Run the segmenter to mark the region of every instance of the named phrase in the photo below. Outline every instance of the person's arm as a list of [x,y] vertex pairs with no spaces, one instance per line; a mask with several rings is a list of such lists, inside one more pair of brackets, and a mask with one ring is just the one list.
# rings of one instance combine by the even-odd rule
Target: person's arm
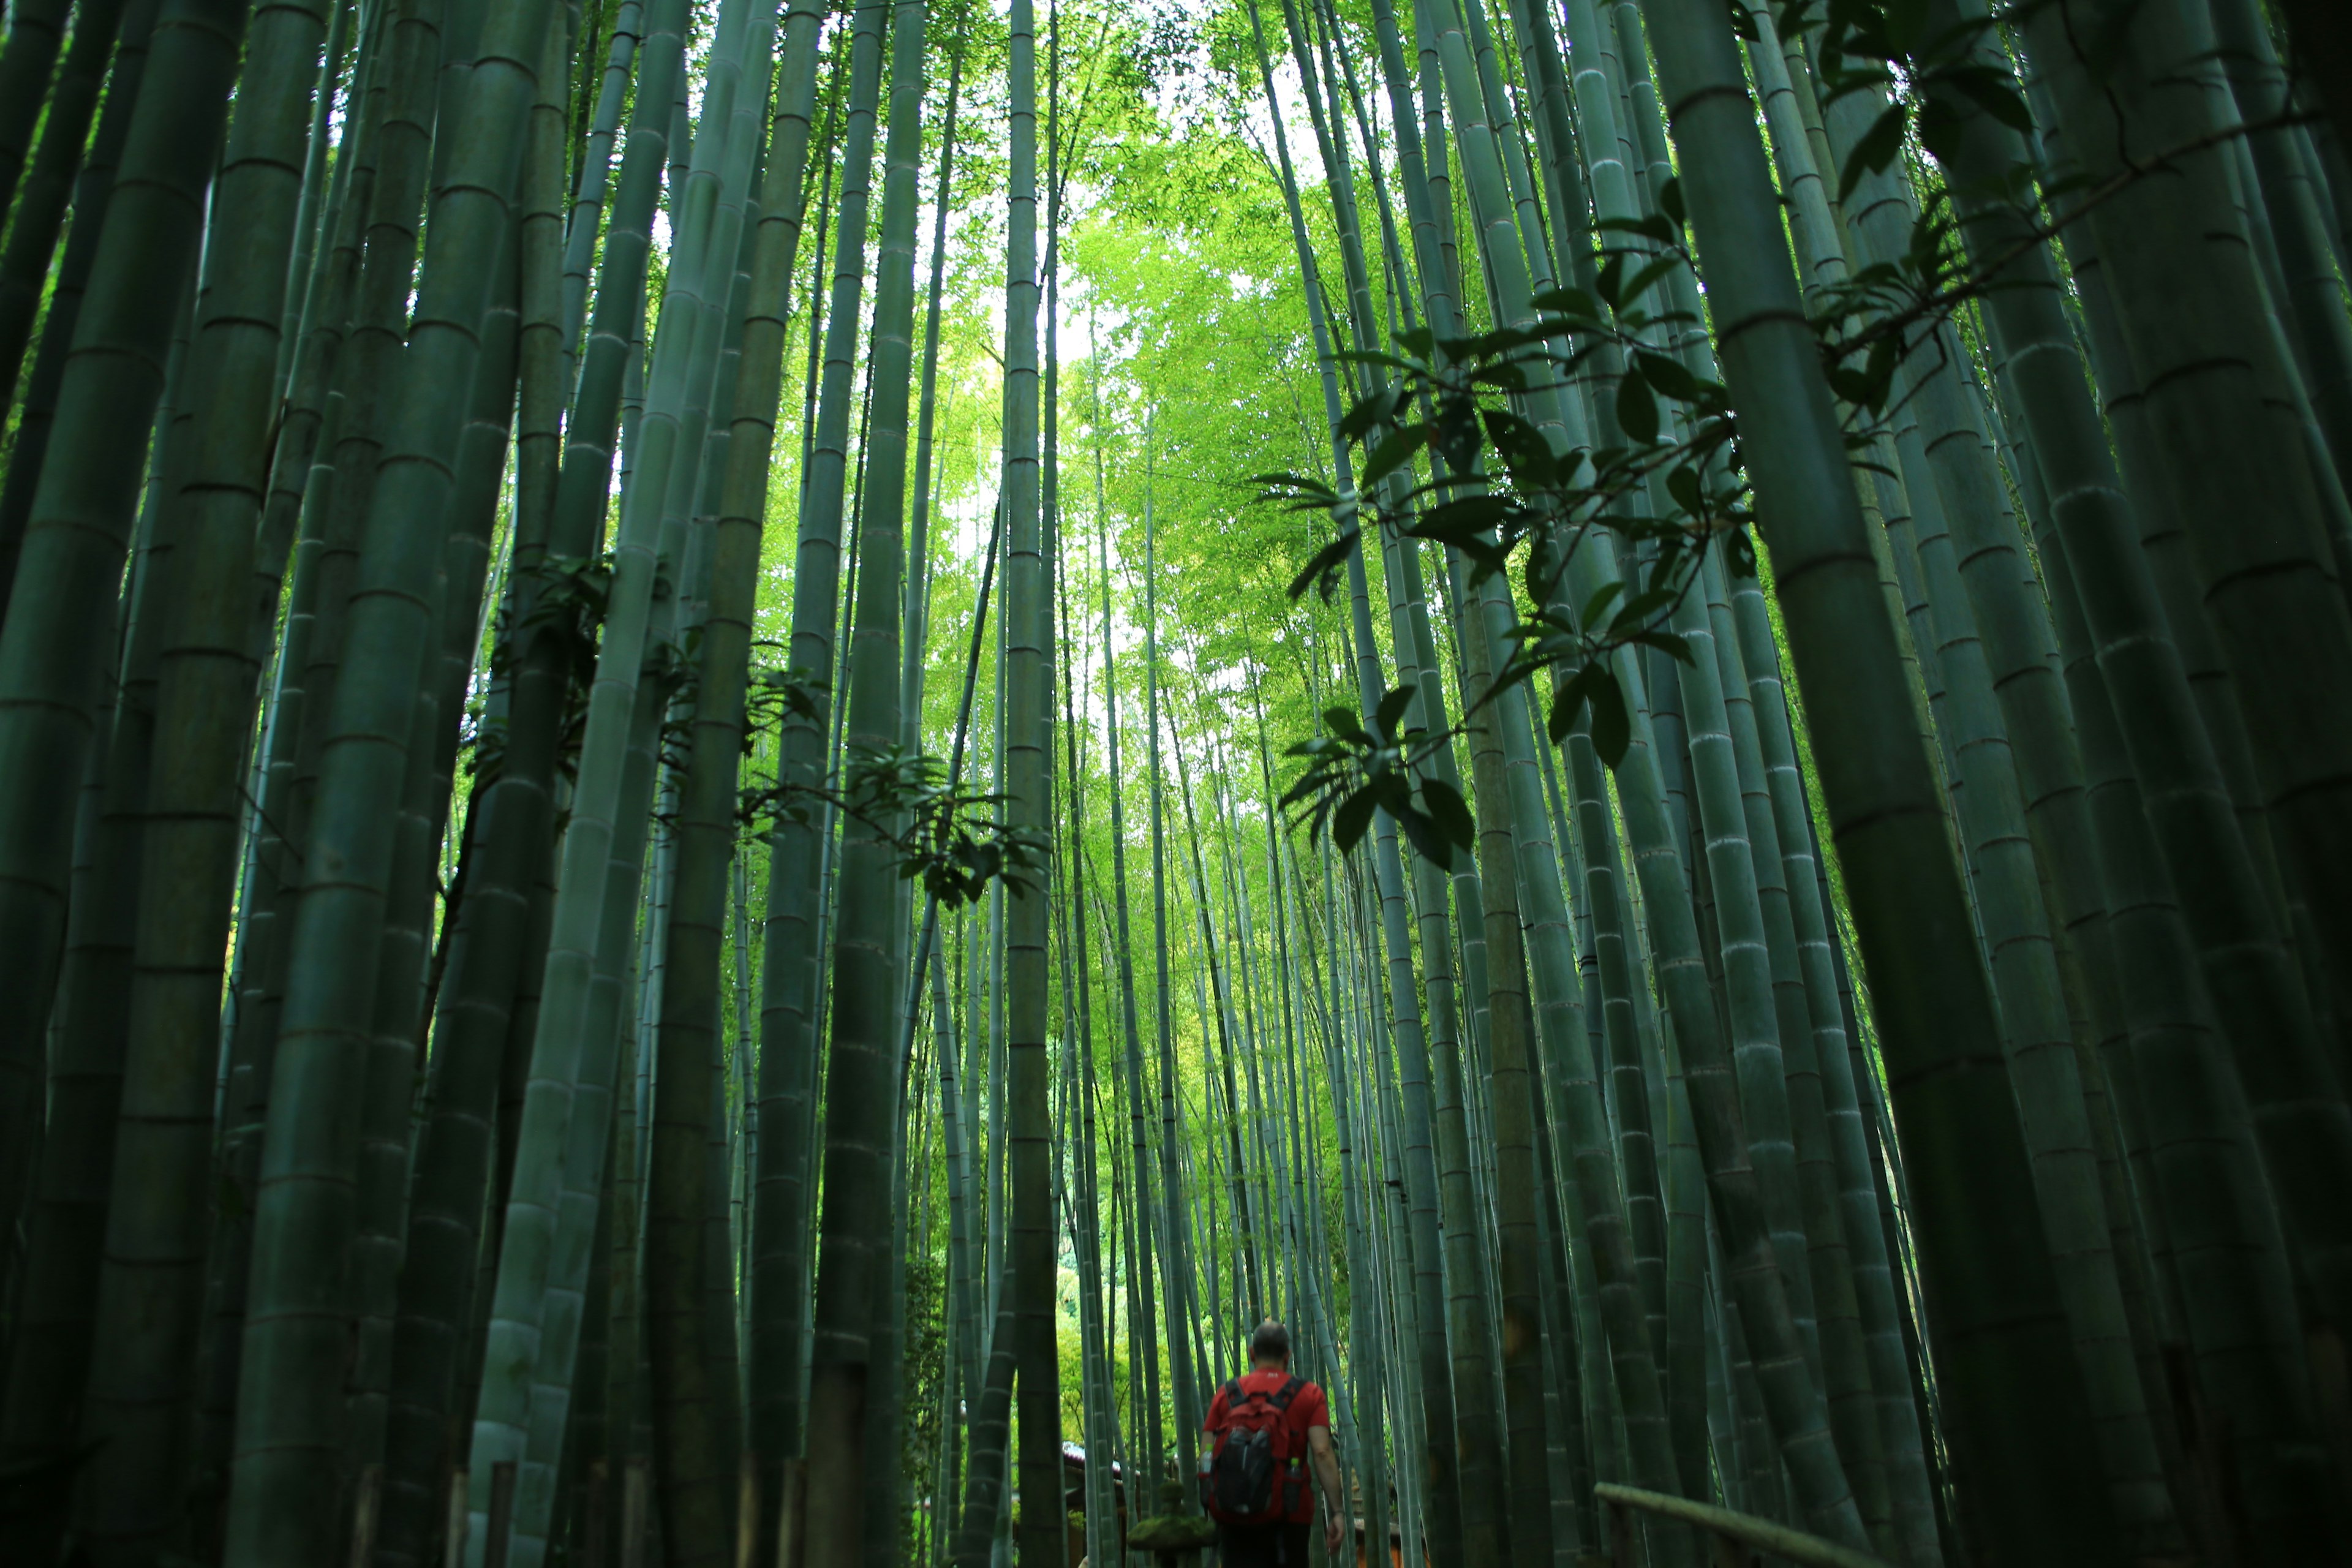
[[1326,1500],[1325,1534],[1327,1552],[1339,1553],[1345,1535],[1350,1528],[1349,1505],[1343,1489],[1336,1453],[1328,1426],[1312,1426],[1308,1429],[1310,1468]]

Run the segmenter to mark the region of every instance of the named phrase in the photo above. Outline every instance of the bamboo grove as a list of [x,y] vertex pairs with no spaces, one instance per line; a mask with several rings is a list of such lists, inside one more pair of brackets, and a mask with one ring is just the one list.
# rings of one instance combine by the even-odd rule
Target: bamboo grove
[[1328,1394],[1359,1561],[1430,1564],[2320,1565],[2352,1558],[2352,114],[2346,24],[2323,0],[12,0],[0,42],[0,1559],[49,1568],[1139,1564],[1145,1517],[1197,1514],[1204,1405],[1269,1315]]

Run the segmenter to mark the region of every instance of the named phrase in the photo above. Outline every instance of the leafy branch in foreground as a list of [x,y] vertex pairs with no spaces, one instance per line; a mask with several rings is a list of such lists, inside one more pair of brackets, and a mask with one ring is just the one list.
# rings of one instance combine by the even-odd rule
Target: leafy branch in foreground
[[1420,730],[1400,731],[1397,727],[1417,690],[1414,683],[1387,691],[1375,711],[1369,731],[1343,705],[1324,710],[1326,732],[1290,746],[1285,754],[1304,758],[1307,767],[1277,803],[1282,809],[1297,808],[1296,822],[1318,835],[1328,831],[1335,846],[1345,854],[1361,840],[1377,810],[1385,809],[1398,822],[1417,851],[1438,865],[1450,868],[1454,848],[1469,849],[1474,843],[1475,823],[1461,795],[1450,784],[1424,773],[1416,777],[1415,764],[1428,754],[1432,738]]
[[[2221,124],[2153,153],[2125,156],[2107,178],[2053,177],[2053,171],[2021,161],[1969,191],[2017,207],[2025,224],[2007,250],[1972,257],[1959,241],[1950,184],[1928,188],[1902,257],[1864,267],[1819,290],[1808,311],[1832,390],[1849,405],[1849,448],[1857,450],[1876,437],[1862,416],[1883,416],[1900,366],[1917,347],[1937,344],[1938,329],[1966,305],[2014,279],[2014,265],[2144,179],[2178,170],[2183,159],[2227,142],[2311,122],[2312,114],[2292,107],[2283,113]],[[1853,95],[1875,95],[1881,106],[1838,170],[1838,200],[1846,201],[1867,175],[1886,173],[1913,141],[1943,170],[1953,168],[1970,111],[1980,111],[2010,132],[2031,137],[2033,113],[2004,65],[2000,31],[2021,29],[2032,15],[2063,0],[2017,0],[1938,30],[1922,0],[1772,0],[1773,21],[1782,37],[1803,37],[1821,78],[1822,108]],[[2134,5],[2076,39],[2095,79],[2113,71]],[[1734,0],[1733,26],[1753,44],[1760,41],[1748,8]]]
[[[1635,303],[1674,268],[1689,263],[1668,216],[1622,225],[1660,248],[1612,251],[1601,261],[1593,291],[1561,288],[1538,297],[1532,321],[1467,339],[1438,341],[1423,329],[1399,335],[1399,353],[1342,355],[1387,376],[1342,419],[1339,435],[1362,454],[1354,488],[1344,492],[1307,475],[1257,475],[1258,500],[1331,517],[1335,531],[1288,585],[1295,600],[1313,586],[1328,603],[1367,525],[1445,546],[1467,561],[1474,591],[1498,574],[1515,580],[1509,655],[1462,721],[1501,693],[1548,670],[1554,679],[1548,727],[1556,742],[1587,717],[1603,761],[1616,766],[1631,741],[1630,713],[1611,664],[1617,650],[1648,645],[1687,663],[1690,650],[1668,625],[1712,542],[1723,541],[1738,573],[1753,574],[1744,488],[1736,477],[1736,427],[1723,387],[1652,346],[1691,318],[1681,312],[1653,313]],[[1305,826],[1351,848],[1376,809],[1389,809],[1423,855],[1448,864],[1451,844],[1468,845],[1470,829],[1458,795],[1419,766],[1460,731],[1398,732],[1410,684],[1384,698],[1369,731],[1342,708],[1326,710],[1324,733],[1288,749],[1308,765],[1285,799]],[[1536,413],[1588,368],[1612,384],[1611,445],[1569,446]],[[1565,594],[1568,567],[1579,549],[1607,549],[1633,569],[1577,605]],[[1413,459],[1426,451],[1432,479],[1413,483]]]
[[942,759],[895,745],[853,751],[835,784],[810,786],[776,780],[741,791],[738,822],[770,832],[781,822],[806,823],[814,808],[828,805],[870,830],[891,847],[901,879],[920,879],[927,893],[949,910],[977,901],[992,882],[1001,880],[1016,898],[1033,890],[1051,847],[1045,834],[1003,821],[1003,794],[963,791],[952,785]]
[[556,761],[559,775],[568,780],[575,775],[586,717],[588,691],[593,680],[599,641],[612,590],[613,563],[610,552],[593,557],[553,556],[540,563],[523,602],[527,606],[519,616],[511,595],[497,610],[488,663],[488,679],[469,702],[462,721],[459,748],[466,757],[465,773],[482,789],[499,779],[505,766],[507,736],[503,710],[483,700],[488,685],[514,680],[526,650],[536,645],[551,649],[565,676],[563,705],[558,721]]

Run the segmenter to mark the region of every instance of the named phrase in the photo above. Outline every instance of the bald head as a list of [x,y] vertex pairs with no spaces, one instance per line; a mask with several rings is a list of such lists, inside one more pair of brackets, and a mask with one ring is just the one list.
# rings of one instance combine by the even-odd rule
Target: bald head
[[1290,1355],[1290,1338],[1286,1326],[1277,1320],[1268,1318],[1260,1323],[1252,1334],[1249,1344],[1250,1358],[1254,1365],[1287,1366]]

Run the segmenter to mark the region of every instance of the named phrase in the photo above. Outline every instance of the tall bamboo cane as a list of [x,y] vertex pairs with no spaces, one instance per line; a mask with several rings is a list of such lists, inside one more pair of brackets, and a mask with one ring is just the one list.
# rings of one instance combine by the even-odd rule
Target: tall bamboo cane
[[1685,192],[1703,256],[1709,259],[1727,384],[1756,444],[1750,458],[1777,570],[1775,584],[1801,677],[1822,695],[1810,705],[1823,788],[1867,962],[1888,978],[1874,994],[1893,1090],[1909,1125],[1909,1164],[1930,1170],[1964,1156],[1949,1143],[1946,1107],[1971,1106],[1967,1162],[1979,1194],[1999,1182],[2005,1225],[2031,1243],[1988,1253],[1978,1219],[1937,1191],[1915,1215],[1949,1355],[1999,1363],[1947,1389],[1955,1444],[1970,1483],[2002,1516],[1991,1529],[2021,1561],[2094,1560],[2109,1550],[2103,1507],[2077,1483],[2088,1452],[2087,1411],[2043,1248],[2007,1077],[1985,1054],[1998,1042],[1989,983],[1973,952],[1964,889],[1942,826],[1927,760],[1906,742],[1908,700],[1823,382],[1797,315],[1795,279],[1766,258],[1765,234],[1777,234],[1767,170],[1727,27],[1682,0],[1645,4],[1670,121],[1683,146],[1706,154],[1685,163]]
[[373,984],[393,800],[405,748],[384,737],[405,735],[443,535],[426,523],[446,496],[460,412],[425,390],[469,380],[491,282],[485,264],[512,221],[510,201],[549,10],[523,0],[497,7],[486,26],[482,56],[455,123],[467,142],[439,192],[401,384],[416,395],[394,403],[346,637],[355,680],[341,681],[321,754],[318,815],[306,858],[313,868],[349,864],[356,874],[341,886],[318,870],[298,905],[256,1221],[256,1268],[242,1361],[238,1453],[228,1524],[231,1552],[315,1561],[333,1526],[341,1381],[332,1374],[350,1329],[341,1310],[319,1310],[321,1285],[335,1279],[351,1225],[352,1142],[338,1135],[358,1088],[352,1050],[362,997]]
[[[135,509],[142,467],[122,461],[110,433],[144,428],[156,406],[179,288],[196,254],[199,223],[244,36],[247,10],[241,0],[180,0],[159,12],[103,237],[99,241],[34,496],[0,642],[0,927],[30,984],[0,1029],[0,1214],[20,1213],[41,1119],[41,1047],[61,949],[74,805],[90,738],[100,641],[114,623],[103,607],[114,597]],[[11,95],[12,112],[32,113],[38,92]],[[26,16],[20,37],[37,38],[35,17]]]
[[[871,1326],[888,1279],[876,1247],[887,1235],[889,1127],[898,1100],[893,885],[882,826],[860,820],[847,826],[834,982],[834,1030],[825,1079],[828,1105],[811,1393],[810,1495],[805,1550],[812,1563],[847,1565],[863,1561],[865,1436],[872,1379]],[[893,11],[892,92],[870,377],[872,402],[861,491],[857,597],[848,651],[845,736],[859,751],[881,751],[899,739],[904,495],[912,346],[913,258],[922,93],[922,10],[903,1]]]
[[[0,258],[0,384],[12,402],[61,228],[73,197],[91,125],[116,53],[117,31],[128,11],[118,0],[100,0],[76,14],[73,34],[42,120],[41,130]],[[144,32],[152,24],[151,9],[130,35],[142,49]],[[0,77],[12,73],[12,61],[0,56]]]

